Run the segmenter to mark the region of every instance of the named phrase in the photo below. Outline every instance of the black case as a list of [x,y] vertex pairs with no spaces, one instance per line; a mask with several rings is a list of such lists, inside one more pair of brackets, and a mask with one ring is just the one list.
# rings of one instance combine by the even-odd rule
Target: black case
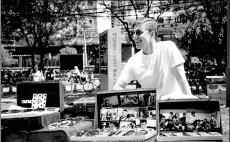
[[[220,103],[218,99],[203,98],[200,98],[196,99],[185,99],[159,100],[157,104],[158,112],[158,130],[158,134],[157,141],[171,141],[175,142],[178,141],[195,142],[193,141],[200,142],[204,141],[211,142],[221,142],[222,140],[222,133],[221,118],[220,107]],[[207,119],[207,120],[211,119],[209,118],[213,113],[216,117],[217,121],[217,123],[219,127],[209,133],[216,132],[220,133],[218,134],[220,135],[210,135],[204,131],[198,131],[198,133],[194,132],[188,132],[188,131],[185,133],[192,134],[189,136],[184,136],[182,131],[173,130],[169,130],[163,131],[160,126],[160,118],[163,116],[159,116],[163,114],[164,116],[171,112],[175,113],[177,112],[181,113],[186,112],[186,118],[187,120],[187,115],[189,116],[193,110],[196,114],[196,120],[202,120]],[[171,134],[176,134],[173,136],[168,136]],[[190,136],[193,135],[194,134],[198,136]],[[199,136],[196,134],[200,134]],[[167,115],[166,118],[167,120]]]
[[57,81],[48,81],[42,82],[42,81],[40,82],[21,82],[17,84],[17,105],[23,107],[31,107],[31,104],[24,104],[20,101],[25,100],[31,100],[33,96],[34,93],[46,93],[47,95],[46,107],[56,107],[60,108],[60,112],[64,110],[64,105],[63,86],[61,82]]
[[[63,87],[62,86],[61,82],[21,82],[17,84],[17,105],[22,107],[26,107],[30,108],[32,104],[24,104],[23,105],[22,100],[32,100],[33,94],[36,93],[45,93],[47,94],[46,107],[53,107],[60,108],[60,111],[63,111],[64,107]],[[56,122],[60,120],[60,112],[54,111],[50,111],[52,112],[41,114],[43,113],[37,114],[30,113],[26,115],[26,118],[24,113],[16,114],[8,116],[2,116],[1,122],[2,128],[2,132],[7,135],[17,131],[31,131],[41,129],[48,126],[50,124]]]
[[[98,92],[96,98],[96,102],[95,107],[96,105],[95,112],[94,128],[101,128],[101,124],[102,122],[100,119],[100,111],[102,108],[103,100],[107,98],[107,97],[118,96],[118,105],[113,107],[116,108],[116,107],[123,108],[138,108],[150,107],[155,110],[157,109],[156,106],[156,89],[148,88],[150,89],[143,89],[139,88],[141,89],[120,90],[104,91]],[[152,135],[151,137],[148,137],[141,139],[138,139],[137,136],[130,136],[131,139],[127,140],[129,139],[125,138],[127,136],[123,136],[124,138],[124,140],[121,136],[121,138],[112,138],[108,140],[113,141],[153,141],[156,137],[156,135]],[[136,105],[133,104],[129,105],[121,105],[121,96],[128,96],[131,95],[138,95],[138,104]],[[149,99],[146,100],[144,104],[140,105],[141,100],[140,99],[140,95],[145,95],[149,97],[151,96],[153,94],[155,99],[149,104]],[[156,126],[156,127],[151,127],[153,128],[156,130],[157,130],[157,124]],[[156,118],[155,123],[156,121],[156,125],[158,119]],[[148,94],[152,94],[149,96],[148,95]],[[155,116],[157,117],[157,115]],[[140,136],[138,137],[140,138]]]

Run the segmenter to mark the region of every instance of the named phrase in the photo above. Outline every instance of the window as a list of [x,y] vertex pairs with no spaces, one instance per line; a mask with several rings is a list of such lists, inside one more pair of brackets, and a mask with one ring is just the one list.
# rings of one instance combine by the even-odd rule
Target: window
[[89,20],[89,22],[88,23],[90,28],[92,28],[93,24],[93,20]]

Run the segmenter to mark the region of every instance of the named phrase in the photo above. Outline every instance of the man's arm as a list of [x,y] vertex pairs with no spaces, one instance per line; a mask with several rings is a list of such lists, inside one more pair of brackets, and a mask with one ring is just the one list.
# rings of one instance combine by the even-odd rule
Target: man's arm
[[172,71],[176,78],[181,89],[183,93],[183,94],[187,94],[191,95],[192,94],[191,91],[189,84],[185,75],[184,66],[183,64],[180,64],[172,68]]
[[117,80],[116,84],[114,85],[113,90],[124,90],[125,88],[125,87],[129,84],[121,80]]

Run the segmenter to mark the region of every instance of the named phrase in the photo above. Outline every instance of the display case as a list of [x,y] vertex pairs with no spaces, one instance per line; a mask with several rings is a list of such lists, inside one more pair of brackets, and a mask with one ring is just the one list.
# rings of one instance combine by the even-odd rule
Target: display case
[[223,137],[221,123],[220,104],[218,99],[198,98],[200,99],[194,99],[172,100],[162,100],[158,101],[158,115],[159,120],[158,127],[158,133],[157,141],[184,141],[188,142],[190,141],[195,142],[193,141],[199,142],[204,141],[211,142],[209,141],[216,142],[221,142]]
[[[17,84],[17,105],[22,107],[26,107],[28,108],[33,107],[33,99],[35,99],[37,105],[38,104],[43,104],[47,107],[55,107],[60,109],[60,111],[63,111],[64,109],[64,100],[63,91],[64,91],[62,82],[60,81],[47,81],[33,82],[30,81],[26,82],[21,82]],[[41,97],[38,101],[39,96],[41,96]],[[35,98],[36,94],[38,97]],[[47,101],[42,101],[45,99]],[[43,99],[42,96],[42,95],[44,95]]]
[[103,91],[97,93],[96,102],[94,129],[91,131],[78,132],[75,136],[70,137],[70,140],[74,142],[77,141],[131,141],[129,140],[136,141],[150,141],[154,139],[157,134],[157,130],[156,100],[156,89],[137,89],[133,90],[111,91]]
[[22,82],[17,84],[17,106],[4,110],[1,111],[1,121],[2,131],[6,131],[6,133],[9,133],[17,131],[31,131],[43,128],[54,122],[56,122],[60,120],[60,113],[64,108],[64,102],[63,91],[61,82]]

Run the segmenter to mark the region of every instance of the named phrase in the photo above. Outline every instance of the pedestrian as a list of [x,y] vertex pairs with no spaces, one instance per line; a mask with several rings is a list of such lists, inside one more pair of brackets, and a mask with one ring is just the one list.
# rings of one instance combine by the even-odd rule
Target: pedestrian
[[38,68],[38,65],[36,65],[35,64],[34,69],[31,75],[32,77],[32,81],[44,81],[45,78],[44,77],[42,71],[41,72]]
[[173,41],[163,41],[157,42],[156,37],[157,39],[157,23],[153,19],[149,18],[140,18],[135,22],[134,31],[134,40],[136,44],[136,49],[142,49],[129,59],[122,71],[114,87],[114,90],[118,90],[123,89],[133,80],[137,80],[140,84],[142,88],[156,88],[157,92],[157,99],[163,99],[162,97],[164,96],[172,98],[173,97],[189,97],[194,98],[191,92],[190,87],[186,78],[184,69],[184,65],[183,65],[185,61],[182,55]]

